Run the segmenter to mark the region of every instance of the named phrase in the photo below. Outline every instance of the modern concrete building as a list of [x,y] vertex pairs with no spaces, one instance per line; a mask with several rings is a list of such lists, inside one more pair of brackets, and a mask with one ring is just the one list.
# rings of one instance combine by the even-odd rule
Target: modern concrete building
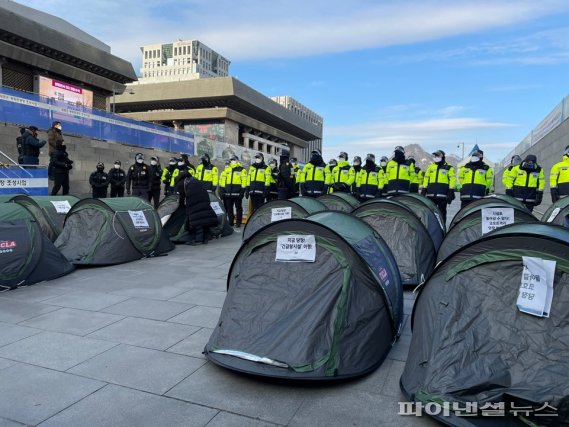
[[[306,120],[320,128],[322,133],[323,125],[323,118],[319,115],[292,97],[288,96],[277,96],[275,97],[271,97],[271,99]],[[309,157],[309,153],[314,149],[322,150],[322,138],[309,141],[308,146],[303,152],[303,157]]]
[[139,82],[129,85],[130,93],[116,97],[116,113],[135,119],[154,122],[186,130],[194,134],[198,155],[205,151],[219,159],[227,159],[231,152],[240,155],[246,165],[257,150],[263,152],[270,157],[278,157],[283,151],[287,151],[301,161],[306,161],[308,149],[314,140],[321,148],[322,132],[322,124],[307,118],[265,96],[232,77],[224,77],[149,84]]
[[230,61],[204,44],[197,40],[179,40],[174,43],[145,45],[141,47],[142,56],[141,60],[140,79],[141,83],[152,83],[187,80],[214,77],[225,77],[229,75],[229,69]]
[[57,16],[47,14],[9,0],[0,0],[0,84],[23,91],[34,92],[47,97],[99,109],[108,109],[110,99],[114,93],[123,93],[126,84],[137,79],[134,69],[130,63],[111,54],[110,47]]

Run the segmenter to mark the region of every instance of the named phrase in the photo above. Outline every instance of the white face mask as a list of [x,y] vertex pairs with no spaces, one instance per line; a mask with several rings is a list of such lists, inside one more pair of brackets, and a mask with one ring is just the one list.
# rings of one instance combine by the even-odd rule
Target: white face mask
[[152,165],[156,165],[157,163],[157,162],[153,160],[149,163]]
[[269,165],[273,168],[277,166],[276,163],[272,163]]
[[233,159],[230,163],[230,165],[235,165],[237,162],[234,160]]
[[384,167],[387,165],[387,162],[385,161],[381,161],[380,164],[383,168]]
[[259,158],[255,158],[255,162],[256,164],[260,164],[262,161],[263,160]]
[[55,125],[55,128],[61,131],[62,127],[61,125],[57,125],[56,127]]
[[176,164],[176,162],[170,162],[169,165],[171,166],[175,166]]
[[438,163],[442,161],[442,158],[440,157],[433,157],[433,161],[436,163]]
[[338,157],[338,162],[342,162],[346,160],[342,157]]
[[183,162],[178,162],[178,166],[181,167],[185,165],[185,163]]
[[120,169],[120,165],[116,164],[114,166],[115,169]]
[[138,164],[142,164],[144,161],[145,160],[138,158],[140,159],[136,159],[136,161]]
[[357,161],[355,161],[354,164],[356,166],[360,166],[361,164],[361,162]]
[[480,160],[479,157],[475,156],[471,156],[471,162],[478,162]]

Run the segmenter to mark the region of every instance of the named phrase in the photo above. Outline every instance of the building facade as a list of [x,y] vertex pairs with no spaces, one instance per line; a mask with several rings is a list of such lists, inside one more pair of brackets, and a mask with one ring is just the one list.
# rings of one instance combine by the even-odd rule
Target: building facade
[[[314,125],[320,129],[320,133],[322,136],[323,126],[323,118],[319,115],[292,97],[288,96],[278,96],[274,97],[271,97],[271,99],[288,110],[293,112]],[[311,151],[315,149],[322,151],[322,139],[320,138],[308,141],[308,147],[302,150],[302,158],[308,158]]]
[[179,40],[172,43],[162,44],[152,44],[141,47],[142,56],[141,60],[140,79],[141,83],[154,83],[216,77],[225,77],[229,75],[229,69],[230,61],[204,44],[197,40]]

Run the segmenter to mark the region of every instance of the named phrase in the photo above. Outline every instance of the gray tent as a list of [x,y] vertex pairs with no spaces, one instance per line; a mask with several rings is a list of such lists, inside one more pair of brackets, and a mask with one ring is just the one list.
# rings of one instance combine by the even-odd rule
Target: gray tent
[[565,197],[552,204],[544,214],[541,221],[564,226],[569,228],[569,197]]
[[501,207],[515,207],[519,210],[524,210],[528,213],[531,213],[522,202],[510,196],[496,194],[478,200],[469,204],[457,212],[452,221],[449,227],[449,230],[458,222],[473,212],[477,211],[484,208]]
[[386,242],[394,256],[399,269],[403,285],[418,285],[429,277],[435,266],[436,253],[433,242],[426,228],[420,220],[411,209],[394,199],[376,199],[364,203],[354,210],[351,214],[367,222],[382,238]]
[[53,242],[59,234],[59,232],[53,224],[48,215],[31,197],[23,194],[16,194],[14,195],[0,195],[0,203],[15,203],[20,205],[23,207],[34,217],[43,233]]
[[344,212],[350,212],[358,206],[359,206],[359,201],[355,197],[350,194],[339,192],[323,195],[318,197],[318,201],[326,205],[329,210],[332,210]]
[[462,211],[461,219],[453,224],[445,238],[437,254],[437,262],[440,262],[457,250],[482,237],[483,233],[484,223],[483,218],[484,208],[491,208],[500,209],[509,208],[513,210],[514,216],[514,223],[528,222],[539,222],[525,207],[521,208],[499,199],[485,199],[486,203],[481,203],[474,206],[467,206]]
[[33,201],[41,208],[45,215],[55,236],[53,240],[60,234],[63,229],[65,218],[68,212],[80,199],[77,197],[70,195],[63,195],[59,196],[32,196]]
[[[466,402],[475,402],[479,410],[489,403],[504,402],[507,410],[511,410],[511,405],[541,407],[546,402],[559,410],[559,417],[550,418],[534,416],[537,412],[530,412],[531,424],[524,424],[520,417],[457,416],[451,409],[450,416],[440,417],[439,421],[455,426],[536,425],[567,425],[569,421],[569,356],[569,230],[559,226],[521,223],[500,228],[456,252],[439,264],[416,298],[412,316],[412,339],[406,364],[400,383],[402,390],[409,400],[426,404],[432,402],[440,404],[459,402],[464,409]],[[539,317],[521,312],[516,305],[521,288],[530,289],[529,285],[523,282],[524,270],[523,255],[557,262],[553,282],[553,298],[549,317]]]
[[163,231],[160,220],[157,213],[151,205],[137,197],[122,197],[124,198],[84,199],[75,204],[67,214],[63,231],[57,239],[55,245],[69,261],[76,265],[108,265],[124,263],[147,257],[161,255],[175,248]]
[[403,204],[412,210],[418,217],[426,227],[433,241],[436,250],[438,250],[444,238],[446,231],[440,211],[432,201],[423,196],[411,193],[388,198]]
[[2,203],[0,207],[0,290],[11,289],[57,278],[72,272],[74,268],[56,248],[46,235],[42,231],[38,223],[30,212],[18,203]]
[[[233,370],[264,376],[297,379],[332,379],[358,376],[371,371],[381,364],[399,333],[402,317],[402,288],[395,260],[385,242],[364,222],[350,215],[338,212],[322,212],[305,219],[289,219],[272,223],[259,230],[243,244],[233,260],[228,276],[228,292],[218,323],[205,349],[205,354],[212,362]],[[275,259],[285,259],[302,252],[304,262],[280,262]]]
[[274,200],[264,204],[258,209],[248,218],[246,225],[243,231],[243,241],[248,238],[261,228],[270,223],[278,220],[294,218],[304,218],[315,213],[329,210],[323,203],[316,199],[308,197],[297,197],[286,200]]

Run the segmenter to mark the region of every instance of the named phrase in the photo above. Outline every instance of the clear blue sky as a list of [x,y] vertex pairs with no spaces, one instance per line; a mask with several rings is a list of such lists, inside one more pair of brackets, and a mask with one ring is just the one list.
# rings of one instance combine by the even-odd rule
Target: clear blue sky
[[137,1],[115,0],[26,0],[23,4],[61,17],[111,46],[112,53],[132,62],[138,74],[140,66],[140,46],[152,43],[166,43],[179,39],[198,39],[231,60],[230,74],[267,96],[291,95],[324,117],[324,158],[336,156],[340,150],[348,151],[350,156],[371,153],[389,155],[394,146],[417,143],[430,151],[441,148],[450,153],[460,154],[458,142],[464,142],[467,151],[477,142],[490,160],[499,161],[522,139],[568,94],[569,34],[569,0],[388,1],[374,0],[341,1],[335,0],[216,0],[153,0]]

